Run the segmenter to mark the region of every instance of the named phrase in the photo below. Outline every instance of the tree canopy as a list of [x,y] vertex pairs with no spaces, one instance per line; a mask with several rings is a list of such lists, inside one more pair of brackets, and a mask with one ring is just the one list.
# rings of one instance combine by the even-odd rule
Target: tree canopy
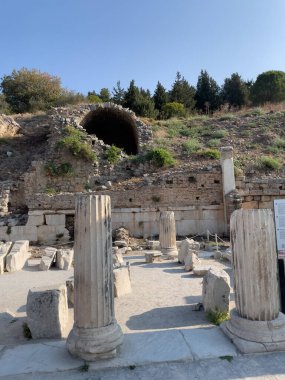
[[237,73],[233,73],[230,78],[226,78],[223,85],[222,92],[222,96],[223,102],[229,104],[230,107],[235,107],[240,108],[245,105],[248,104],[249,96],[249,87],[246,82],[242,80],[241,76]]
[[214,111],[218,109],[221,104],[220,88],[216,82],[207,72],[202,70],[198,79],[196,91],[195,96],[196,108],[206,113]]
[[259,74],[256,80],[251,89],[251,98],[254,104],[259,105],[268,102],[274,103],[284,101],[285,99],[285,72],[281,71],[269,71]]

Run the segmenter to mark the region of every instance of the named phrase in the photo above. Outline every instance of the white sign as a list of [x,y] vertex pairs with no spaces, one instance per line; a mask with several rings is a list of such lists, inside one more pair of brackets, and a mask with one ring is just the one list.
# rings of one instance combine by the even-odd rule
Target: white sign
[[277,200],[274,200],[275,225],[276,231],[277,247],[278,253],[278,257],[281,258],[285,258],[285,199],[281,199]]

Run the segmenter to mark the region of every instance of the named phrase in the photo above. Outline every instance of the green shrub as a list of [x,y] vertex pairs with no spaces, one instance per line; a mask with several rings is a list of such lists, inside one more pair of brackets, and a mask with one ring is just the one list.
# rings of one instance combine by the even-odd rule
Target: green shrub
[[264,156],[260,157],[257,163],[257,166],[262,169],[279,170],[280,170],[282,165],[281,164],[279,160],[274,158],[270,156]]
[[164,118],[168,119],[176,116],[177,117],[181,117],[185,116],[186,112],[184,105],[182,103],[174,102],[168,102],[170,103],[166,103],[162,108],[162,113]]
[[45,168],[47,175],[52,176],[58,177],[59,176],[71,176],[73,173],[73,169],[71,164],[66,162],[58,165],[52,162],[48,162],[45,166]]
[[205,158],[215,159],[219,159],[220,157],[220,152],[216,149],[204,149],[206,150],[199,151],[199,155]]
[[87,136],[85,132],[79,130],[72,126],[67,126],[65,129],[66,136],[62,138],[62,139],[58,141],[58,146],[63,147],[69,150],[74,156],[78,156],[92,162],[96,161],[97,157],[91,146],[85,141],[86,137]]
[[201,145],[199,141],[196,139],[192,139],[187,141],[183,144],[183,147],[187,154],[191,154],[198,151],[200,148],[201,150]]
[[173,157],[169,151],[163,148],[153,148],[153,149],[149,151],[146,155],[146,158],[147,160],[152,162],[155,166],[160,167],[167,166],[171,166],[175,164],[175,161]]
[[111,146],[111,147],[107,149],[106,153],[106,157],[109,163],[112,164],[116,164],[119,160],[120,159],[122,150],[114,145]]
[[226,311],[221,312],[221,311],[212,310],[207,312],[207,317],[209,321],[216,325],[220,325],[223,322],[229,319],[229,313]]

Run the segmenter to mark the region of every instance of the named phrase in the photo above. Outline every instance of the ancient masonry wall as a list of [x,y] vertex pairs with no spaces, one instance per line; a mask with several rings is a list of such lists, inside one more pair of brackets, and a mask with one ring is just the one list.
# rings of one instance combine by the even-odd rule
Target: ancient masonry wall
[[[208,230],[222,234],[224,230],[224,213],[222,187],[221,185],[222,179],[220,166],[212,169],[198,172],[185,171],[169,172],[164,175],[148,175],[139,184],[135,183],[127,188],[115,188],[96,190],[95,194],[107,194],[111,196],[113,229],[124,225],[135,236],[148,237],[158,235],[159,231],[159,217],[160,211],[167,210],[174,211],[175,215],[177,232],[178,235],[203,234]],[[74,213],[74,193],[63,192],[53,195],[49,195],[43,192],[35,192],[28,200],[29,216],[27,226],[18,226],[17,234],[24,233],[24,227],[28,228],[26,232],[30,240],[42,242],[48,240],[58,240],[63,241],[68,238],[67,221]],[[0,227],[0,239],[13,240],[14,236],[14,226],[11,233],[7,236],[7,227]],[[35,170],[38,175],[33,176],[34,180],[41,181],[40,171]],[[36,182],[33,188],[36,189]]]
[[273,209],[273,199],[285,199],[285,178],[276,178],[254,179],[243,177],[238,177],[236,181],[236,189],[240,197],[242,208],[253,209]]

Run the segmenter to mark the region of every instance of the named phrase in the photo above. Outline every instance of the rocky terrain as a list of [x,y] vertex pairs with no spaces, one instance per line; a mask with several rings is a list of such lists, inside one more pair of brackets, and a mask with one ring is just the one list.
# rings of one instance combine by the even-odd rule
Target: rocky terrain
[[[175,171],[186,167],[196,169],[214,166],[219,164],[219,156],[217,152],[220,146],[232,145],[234,149],[236,175],[245,175],[255,177],[280,177],[284,174],[285,151],[285,110],[270,111],[259,108],[237,113],[226,113],[214,116],[194,116],[184,119],[156,120],[146,119],[142,120],[152,127],[154,138],[154,146],[163,147],[172,153],[176,161]],[[47,123],[47,115],[43,114],[33,115],[0,115],[0,181],[17,180],[28,168],[33,160],[43,157],[46,152],[48,136],[53,126]],[[133,178],[125,183],[121,183],[122,186],[129,185],[142,179]],[[154,171],[174,170],[167,168],[153,168]]]

